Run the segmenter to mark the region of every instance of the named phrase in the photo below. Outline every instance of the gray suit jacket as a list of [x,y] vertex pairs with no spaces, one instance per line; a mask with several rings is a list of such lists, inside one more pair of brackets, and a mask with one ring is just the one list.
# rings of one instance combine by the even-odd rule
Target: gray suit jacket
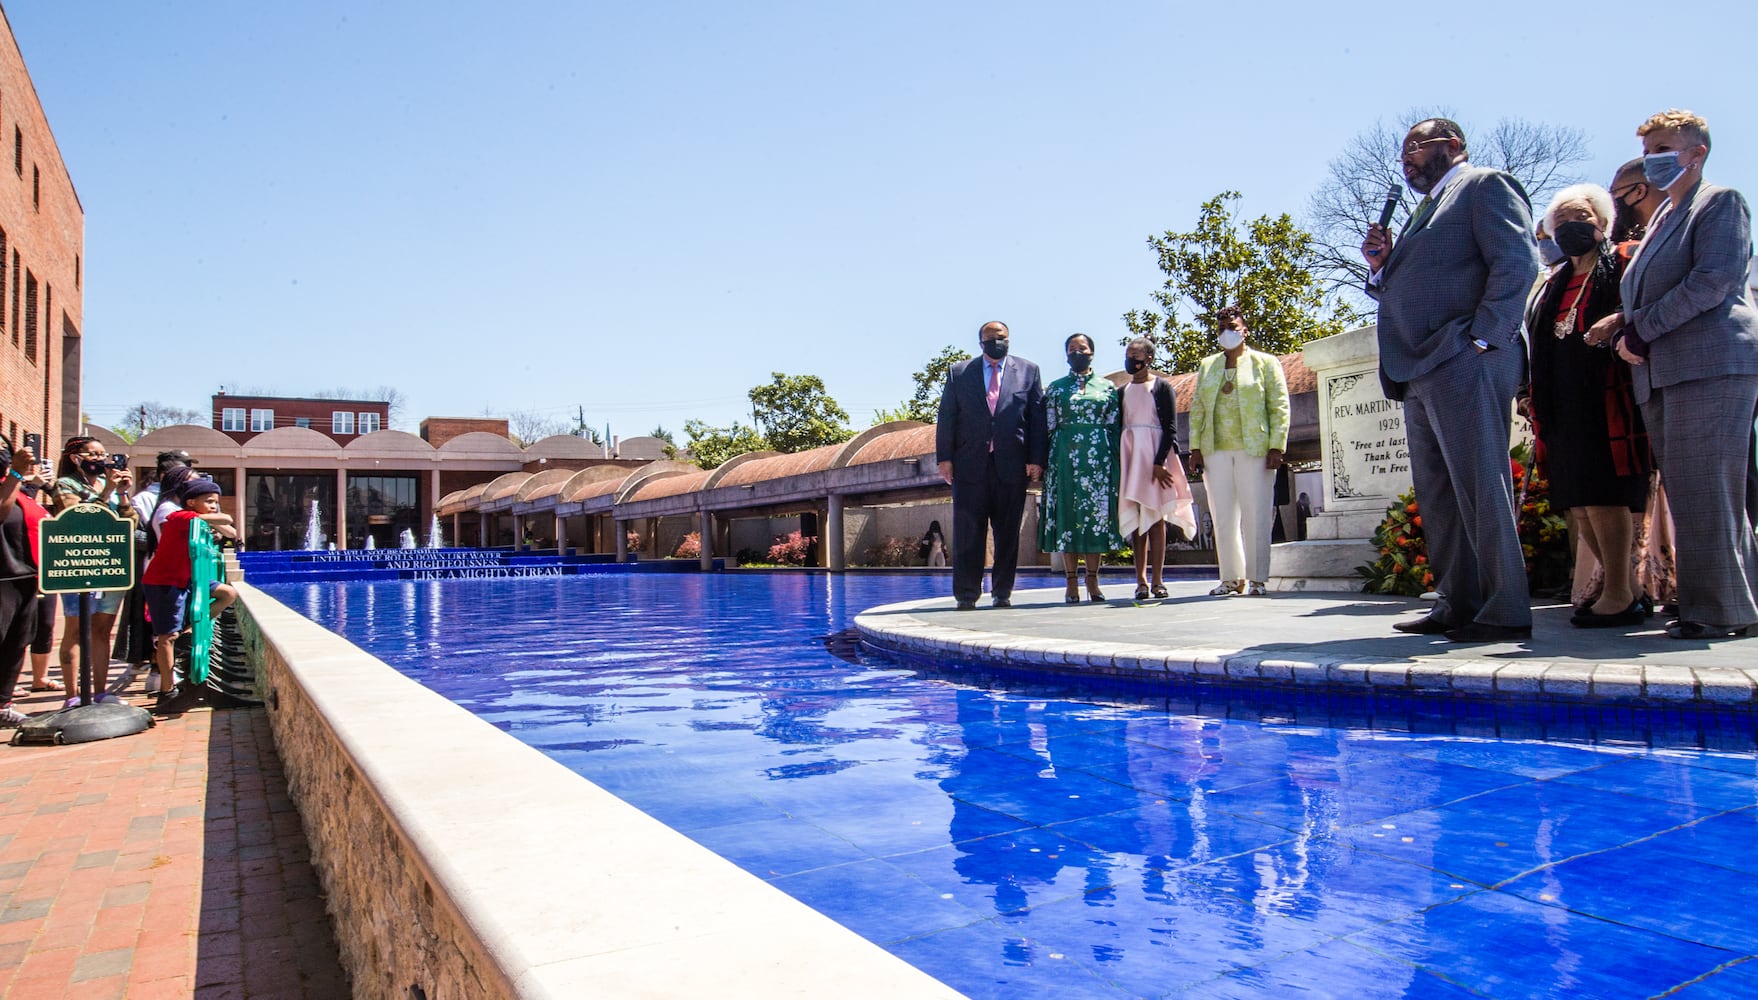
[[1678,205],[1663,205],[1664,216],[1650,229],[1620,285],[1626,318],[1641,340],[1651,345],[1646,365],[1632,366],[1636,401],[1646,402],[1652,389],[1727,374],[1758,375],[1758,312],[1745,285],[1745,271],[1752,252],[1749,209],[1743,197],[1733,189],[1700,183]]
[[1366,292],[1379,301],[1377,328],[1382,385],[1389,399],[1404,399],[1404,385],[1472,347],[1479,337],[1497,349],[1524,351],[1521,335],[1525,302],[1539,271],[1529,200],[1519,183],[1507,173],[1466,165],[1446,187],[1423,225],[1397,239],[1376,285],[1370,284]]

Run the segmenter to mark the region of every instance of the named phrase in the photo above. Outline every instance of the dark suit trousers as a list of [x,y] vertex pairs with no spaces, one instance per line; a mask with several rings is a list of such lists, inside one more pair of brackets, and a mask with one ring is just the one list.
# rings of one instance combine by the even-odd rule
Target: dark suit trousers
[[980,475],[960,477],[955,470],[953,487],[953,590],[956,601],[973,602],[980,596],[985,563],[987,534],[992,530],[994,537],[994,565],[991,591],[995,598],[1009,598],[1015,582],[1019,549],[1019,538],[1026,497],[1023,471],[1018,481],[1010,483],[999,477],[993,455],[988,455]]
[[1404,413],[1413,477],[1429,559],[1442,597],[1432,613],[1459,626],[1473,621],[1513,627],[1531,626],[1531,616],[1525,565],[1517,530],[1509,452],[1512,398],[1526,362],[1518,345],[1480,354],[1470,349],[1408,384]]

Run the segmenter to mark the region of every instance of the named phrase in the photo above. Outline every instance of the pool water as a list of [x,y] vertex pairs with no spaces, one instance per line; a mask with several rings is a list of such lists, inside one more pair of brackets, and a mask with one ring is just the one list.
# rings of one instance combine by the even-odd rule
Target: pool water
[[874,605],[942,594],[945,579],[767,573],[273,586],[264,589],[471,711],[971,997],[1758,997],[1758,767],[1752,755],[1689,748],[1751,744],[1750,720],[1478,707],[1201,691],[1154,695],[1113,688],[1029,687],[947,667],[919,670],[854,652],[845,631],[854,614]]

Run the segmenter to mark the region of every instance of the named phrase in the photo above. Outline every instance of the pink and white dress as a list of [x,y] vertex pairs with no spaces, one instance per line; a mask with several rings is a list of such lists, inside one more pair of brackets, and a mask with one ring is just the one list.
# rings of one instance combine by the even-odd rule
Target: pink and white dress
[[1154,380],[1144,382],[1127,382],[1122,389],[1123,428],[1120,455],[1119,527],[1126,539],[1136,532],[1145,532],[1161,520],[1181,528],[1186,538],[1194,538],[1196,525],[1192,491],[1176,450],[1168,453],[1166,465],[1174,480],[1172,487],[1162,487],[1153,476],[1154,459],[1161,441],[1162,431],[1153,396]]

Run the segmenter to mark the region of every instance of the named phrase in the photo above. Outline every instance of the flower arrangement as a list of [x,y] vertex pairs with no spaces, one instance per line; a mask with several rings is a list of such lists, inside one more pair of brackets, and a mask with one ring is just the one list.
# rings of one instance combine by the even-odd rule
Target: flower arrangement
[[[1550,505],[1547,480],[1533,473],[1531,444],[1523,443],[1510,450],[1510,465],[1515,493],[1519,501],[1519,536],[1531,590],[1553,587],[1567,579],[1570,567],[1566,521]],[[1356,568],[1366,581],[1364,592],[1416,596],[1433,589],[1435,577],[1428,559],[1419,506],[1412,488],[1397,497],[1371,540],[1380,555],[1374,562]]]
[[817,541],[815,536],[802,536],[800,531],[796,530],[784,536],[776,536],[775,543],[769,549],[768,556],[771,563],[782,565],[801,566],[806,565],[808,553],[811,545]]
[[701,555],[700,532],[690,532],[682,538],[672,554],[672,558],[687,559],[699,559]]

